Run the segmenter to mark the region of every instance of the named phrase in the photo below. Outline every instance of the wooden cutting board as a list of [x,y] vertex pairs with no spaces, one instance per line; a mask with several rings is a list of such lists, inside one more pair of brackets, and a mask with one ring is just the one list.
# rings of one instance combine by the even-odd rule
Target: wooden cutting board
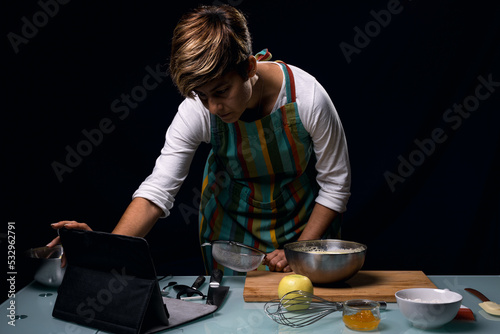
[[[351,299],[366,299],[390,302],[396,302],[395,293],[400,290],[410,288],[437,288],[422,271],[359,271],[355,276],[343,283],[327,285],[315,285],[314,290],[314,294],[325,299],[332,301],[345,301]],[[278,298],[278,286],[281,279],[285,276],[292,273],[285,273],[262,271],[253,271],[247,273],[243,295],[245,302],[266,302]]]

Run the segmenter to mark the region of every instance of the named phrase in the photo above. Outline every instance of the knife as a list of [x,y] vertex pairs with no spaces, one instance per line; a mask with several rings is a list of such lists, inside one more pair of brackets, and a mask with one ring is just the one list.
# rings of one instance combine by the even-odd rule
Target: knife
[[229,288],[228,286],[221,286],[220,284],[222,280],[223,276],[223,272],[218,269],[213,269],[210,280],[208,293],[207,296],[207,300],[206,304],[213,305],[217,306],[218,309],[222,304],[228,292]]
[[469,288],[465,288],[464,290],[469,292],[479,298],[479,299],[483,302],[478,304],[480,307],[488,313],[494,315],[500,316],[500,305],[497,303],[491,301],[484,295],[480,292],[474,289]]

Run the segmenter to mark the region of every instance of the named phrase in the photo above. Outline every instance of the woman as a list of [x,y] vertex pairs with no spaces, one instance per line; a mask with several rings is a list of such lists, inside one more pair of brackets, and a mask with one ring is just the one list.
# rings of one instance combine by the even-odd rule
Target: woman
[[[167,217],[174,203],[174,198],[187,175],[194,153],[201,142],[210,142],[212,147],[204,172],[199,220],[201,242],[216,240],[233,240],[258,248],[268,253],[263,263],[272,271],[290,271],[282,248],[285,243],[298,240],[340,237],[340,213],[344,211],[350,192],[350,172],[346,140],[339,117],[326,91],[311,75],[296,67],[279,62],[270,62],[270,53],[265,50],[253,57],[246,19],[238,10],[229,6],[203,6],[184,16],[175,28],[170,63],[170,74],[174,83],[185,98],[166,134],[166,141],[152,173],[134,193],[132,201],[112,233],[145,237],[159,217]],[[60,227],[90,229],[86,224],[64,221],[52,225],[55,229]],[[211,257],[210,249],[203,249],[207,272],[218,265]],[[233,274],[228,268],[222,268],[226,274]],[[58,243],[56,238],[51,245]]]

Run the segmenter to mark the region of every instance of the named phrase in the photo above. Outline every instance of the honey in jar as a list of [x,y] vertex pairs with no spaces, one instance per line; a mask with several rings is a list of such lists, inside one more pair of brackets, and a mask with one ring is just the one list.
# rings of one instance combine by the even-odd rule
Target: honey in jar
[[380,316],[379,305],[377,302],[366,300],[351,300],[344,303],[343,316],[343,320],[346,326],[350,329],[360,331],[368,331],[373,330],[377,328],[380,322]]

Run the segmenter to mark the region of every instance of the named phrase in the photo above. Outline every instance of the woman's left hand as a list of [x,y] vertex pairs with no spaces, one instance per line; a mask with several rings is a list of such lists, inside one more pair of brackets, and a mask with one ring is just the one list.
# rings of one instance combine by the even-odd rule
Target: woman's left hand
[[278,249],[266,255],[264,259],[263,263],[269,267],[270,271],[277,271],[290,272],[292,271],[286,259],[285,255],[284,250]]

